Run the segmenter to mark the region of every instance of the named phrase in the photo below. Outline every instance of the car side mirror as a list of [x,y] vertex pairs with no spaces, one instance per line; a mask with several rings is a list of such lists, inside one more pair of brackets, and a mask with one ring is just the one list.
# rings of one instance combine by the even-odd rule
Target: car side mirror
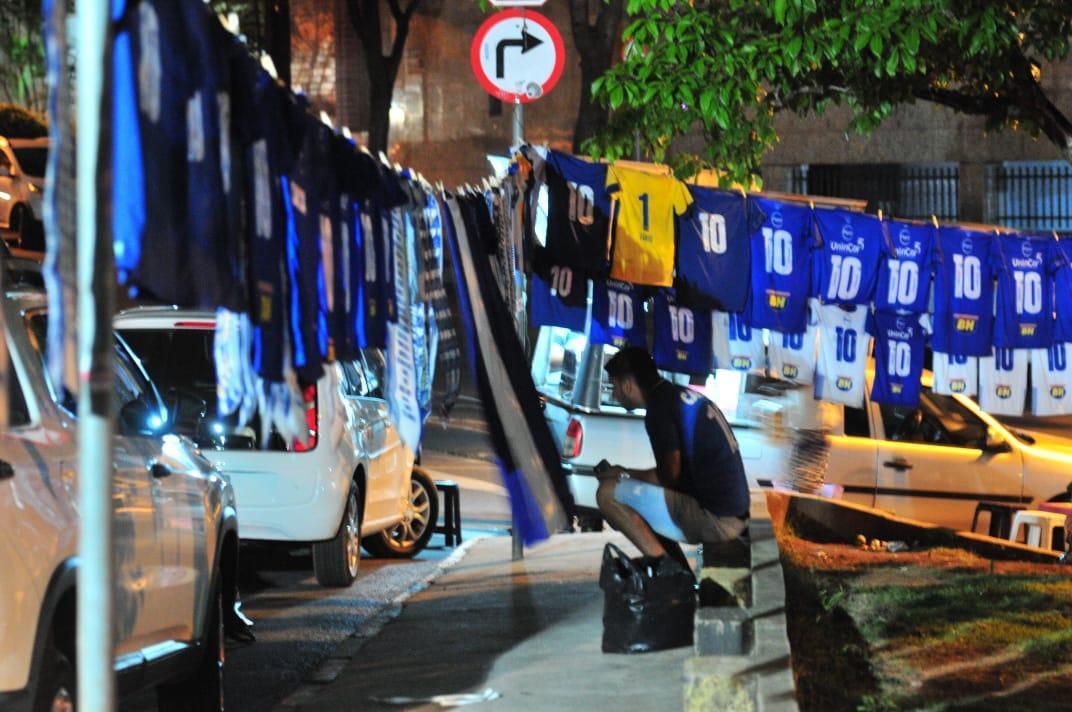
[[166,413],[162,413],[144,398],[138,398],[125,404],[119,409],[117,426],[120,434],[133,435],[155,436],[165,432],[168,419]]
[[1009,452],[1011,448],[1007,441],[992,427],[988,427],[982,449],[986,452],[991,453]]

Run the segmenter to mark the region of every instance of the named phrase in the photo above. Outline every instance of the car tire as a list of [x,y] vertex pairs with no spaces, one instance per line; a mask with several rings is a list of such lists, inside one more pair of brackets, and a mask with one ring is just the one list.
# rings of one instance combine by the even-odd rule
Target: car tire
[[223,618],[222,576],[217,575],[202,647],[201,657],[193,673],[180,681],[160,685],[156,688],[159,712],[222,712],[224,708],[224,684],[225,656]]
[[55,646],[54,639],[50,633],[49,642],[45,649],[33,704],[33,712],[54,712],[58,710],[75,710],[76,697],[77,689],[75,669],[66,655]]
[[420,468],[414,468],[411,475],[410,493],[403,521],[393,527],[369,536],[362,541],[365,547],[375,558],[412,558],[426,547],[438,520],[439,508],[438,491],[433,480]]
[[313,544],[312,551],[314,570],[318,583],[325,587],[349,587],[356,578],[359,569],[361,544],[360,535],[362,516],[358,486],[355,481],[351,486],[343,516],[335,537],[327,541]]

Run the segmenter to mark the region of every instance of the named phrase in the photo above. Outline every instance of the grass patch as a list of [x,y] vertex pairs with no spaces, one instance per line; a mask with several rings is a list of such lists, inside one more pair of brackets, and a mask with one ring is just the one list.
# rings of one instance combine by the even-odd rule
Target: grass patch
[[789,631],[800,706],[806,710],[851,710],[1072,709],[1072,570],[1054,565],[996,564],[956,549],[906,554],[866,553],[847,545],[815,544],[782,532],[783,567],[786,575]]

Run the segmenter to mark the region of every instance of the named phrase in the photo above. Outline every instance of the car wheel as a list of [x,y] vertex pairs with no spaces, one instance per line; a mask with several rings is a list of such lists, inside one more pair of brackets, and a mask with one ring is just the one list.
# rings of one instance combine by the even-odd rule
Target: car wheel
[[223,597],[221,591],[222,577],[218,574],[202,646],[202,654],[194,673],[180,681],[157,686],[158,709],[162,712],[222,712],[224,708],[224,682],[225,654],[222,607]]
[[362,514],[360,510],[358,485],[355,481],[351,486],[345,511],[337,533],[333,539],[312,545],[312,554],[315,574],[319,584],[326,587],[349,587],[357,577],[360,561],[360,534]]
[[76,681],[74,668],[67,656],[56,647],[50,633],[50,639],[45,651],[33,706],[34,712],[71,712],[75,709]]
[[412,471],[409,495],[406,503],[402,521],[393,527],[365,538],[363,543],[368,551],[377,558],[411,558],[425,548],[437,523],[439,510],[438,491],[433,480],[422,470],[416,468]]

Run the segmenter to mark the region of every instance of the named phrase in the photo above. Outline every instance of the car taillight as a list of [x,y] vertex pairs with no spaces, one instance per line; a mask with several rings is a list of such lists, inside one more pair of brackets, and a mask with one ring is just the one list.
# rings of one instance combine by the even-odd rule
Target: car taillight
[[574,458],[580,455],[583,442],[583,428],[580,421],[576,419],[571,419],[568,424],[563,445],[563,456],[569,458]]
[[302,390],[302,395],[304,404],[306,421],[308,432],[308,442],[302,443],[300,439],[296,439],[293,444],[293,450],[297,452],[302,452],[314,449],[317,446],[318,430],[317,388],[315,383],[305,386]]

